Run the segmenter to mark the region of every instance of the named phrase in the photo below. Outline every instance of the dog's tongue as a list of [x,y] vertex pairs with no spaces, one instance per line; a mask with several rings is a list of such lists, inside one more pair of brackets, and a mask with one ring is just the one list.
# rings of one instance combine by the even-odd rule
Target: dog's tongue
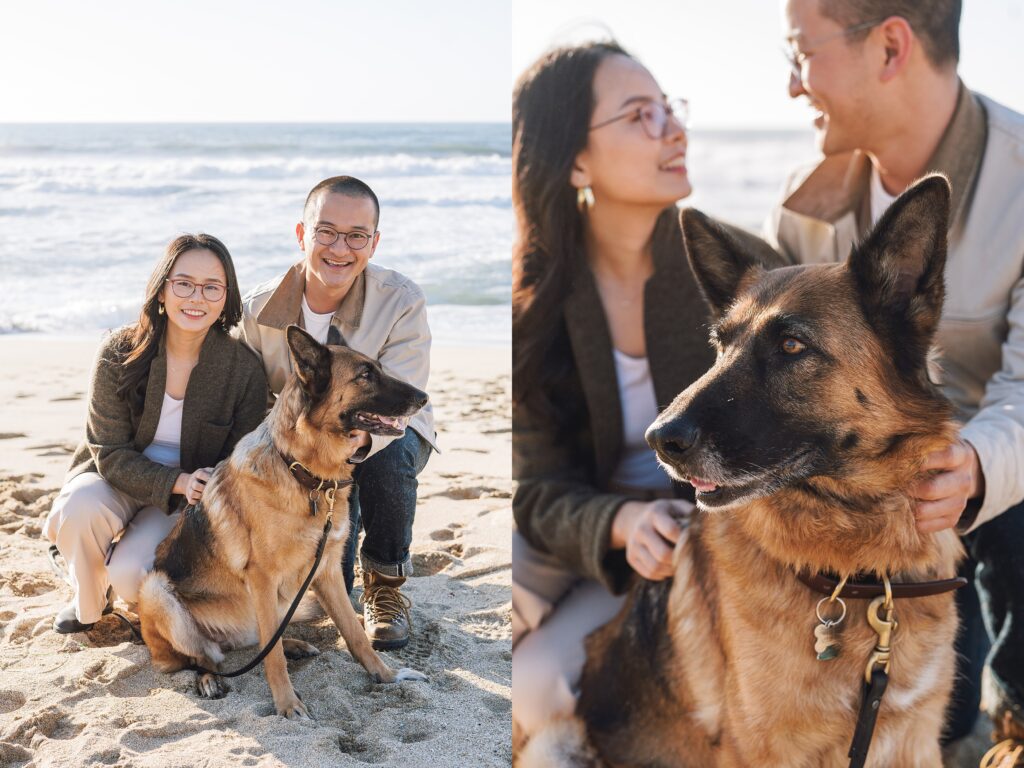
[[716,490],[718,486],[700,478],[692,477],[689,480],[690,484],[699,492],[712,492]]

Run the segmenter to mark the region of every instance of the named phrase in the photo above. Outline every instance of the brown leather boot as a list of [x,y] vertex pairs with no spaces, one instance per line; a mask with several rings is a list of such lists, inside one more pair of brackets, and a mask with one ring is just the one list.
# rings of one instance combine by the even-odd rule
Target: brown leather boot
[[405,576],[392,577],[370,570],[363,570],[363,594],[360,599],[364,606],[364,628],[374,649],[383,650],[402,648],[408,643],[411,623],[409,611],[411,604],[409,598],[401,593],[399,588],[406,580]]

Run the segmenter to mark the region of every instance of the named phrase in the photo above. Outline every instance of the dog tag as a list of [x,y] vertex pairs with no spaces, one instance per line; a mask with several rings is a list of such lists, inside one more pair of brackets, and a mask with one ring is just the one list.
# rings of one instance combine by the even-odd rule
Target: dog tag
[[310,512],[311,516],[316,516],[318,511],[318,506],[317,499],[319,495],[316,491],[312,491],[309,495]]
[[828,623],[816,625],[814,633],[816,640],[814,647],[817,660],[825,661],[834,659],[838,657],[840,648],[838,638],[832,622],[826,622]]
[[822,606],[833,602],[832,598],[822,598],[816,606],[816,613],[819,623],[814,630],[815,641],[814,648],[817,660],[826,661],[837,658],[840,654],[839,626],[846,617],[846,605],[841,598],[836,597],[834,601],[839,604],[841,612],[838,618],[831,619],[822,615]]

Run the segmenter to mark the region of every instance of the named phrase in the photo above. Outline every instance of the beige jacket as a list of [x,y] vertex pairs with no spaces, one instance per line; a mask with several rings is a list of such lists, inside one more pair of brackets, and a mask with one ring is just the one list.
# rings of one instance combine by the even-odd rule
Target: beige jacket
[[[964,425],[960,433],[978,452],[986,483],[983,501],[969,504],[957,529],[969,532],[1024,499],[1024,239],[1024,117],[962,86],[956,111],[930,163],[929,170],[943,172],[951,181],[953,193],[946,276],[946,302],[937,335],[942,364],[941,383]],[[829,157],[815,167],[800,170],[787,182],[782,201],[766,221],[766,238],[794,263],[827,263],[846,259],[853,244],[867,232],[870,224],[868,188],[871,161],[861,152]]]
[[[386,373],[426,391],[429,372],[431,337],[427,321],[425,296],[417,285],[399,273],[369,263],[340,305],[331,322],[345,345],[379,361]],[[289,324],[303,325],[301,301],[305,286],[304,262],[299,262],[284,274],[259,285],[247,294],[243,301],[243,319],[238,330],[242,340],[262,358],[272,392],[279,394],[291,372],[291,360],[284,332]],[[412,418],[409,426],[437,450],[432,409],[430,403]],[[370,450],[359,458],[364,459],[388,445],[394,438],[373,436]]]

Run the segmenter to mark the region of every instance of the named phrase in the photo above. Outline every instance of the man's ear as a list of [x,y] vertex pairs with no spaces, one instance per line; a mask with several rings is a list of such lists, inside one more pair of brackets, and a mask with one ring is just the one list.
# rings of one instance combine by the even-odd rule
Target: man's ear
[[861,305],[868,321],[888,344],[898,367],[911,372],[922,370],[941,314],[945,291],[944,278],[951,191],[948,181],[941,175],[931,175],[917,182],[892,203],[864,242],[851,253],[847,266],[854,279]]
[[308,333],[296,325],[289,325],[286,331],[286,338],[292,356],[294,370],[299,379],[303,389],[315,403],[328,391],[331,379],[331,354],[327,347],[319,343]]
[[301,250],[305,251],[304,237],[305,233],[304,223],[300,221],[296,226],[295,231],[299,246]]
[[759,261],[744,248],[741,243],[724,228],[700,211],[693,209],[685,209],[679,214],[684,242],[690,265],[701,290],[715,317],[723,315],[733,303],[744,279],[751,270],[762,268]]

